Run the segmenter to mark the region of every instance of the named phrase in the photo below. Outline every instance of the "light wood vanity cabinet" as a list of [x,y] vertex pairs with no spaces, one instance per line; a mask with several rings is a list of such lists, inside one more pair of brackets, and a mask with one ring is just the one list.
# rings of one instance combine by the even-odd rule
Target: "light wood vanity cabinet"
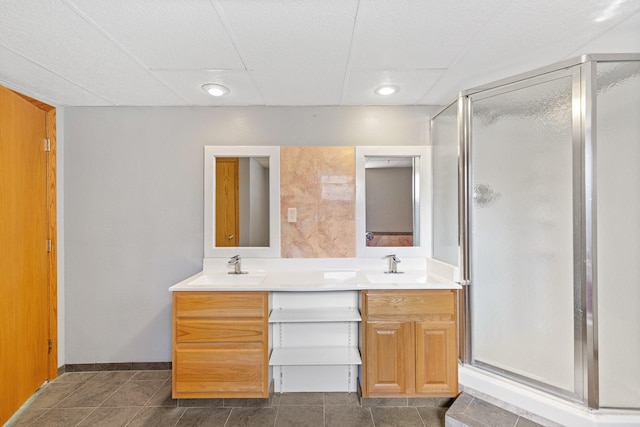
[[370,290],[363,291],[361,304],[363,332],[362,336],[363,368],[362,389],[364,397],[423,396],[454,396],[458,395],[457,358],[456,290],[450,290]]
[[173,292],[173,339],[172,394],[173,398],[268,398],[268,322],[269,300],[267,292],[188,292]]

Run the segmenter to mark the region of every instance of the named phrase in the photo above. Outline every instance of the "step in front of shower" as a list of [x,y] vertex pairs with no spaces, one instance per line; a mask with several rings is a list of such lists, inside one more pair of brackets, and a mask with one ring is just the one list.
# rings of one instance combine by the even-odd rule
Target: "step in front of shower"
[[525,411],[510,407],[509,410],[502,407],[501,402],[494,399],[486,399],[494,401],[491,403],[470,393],[462,392],[447,411],[445,417],[445,427],[536,427],[540,426],[549,427],[557,427],[559,425],[543,418],[532,414],[525,414]]

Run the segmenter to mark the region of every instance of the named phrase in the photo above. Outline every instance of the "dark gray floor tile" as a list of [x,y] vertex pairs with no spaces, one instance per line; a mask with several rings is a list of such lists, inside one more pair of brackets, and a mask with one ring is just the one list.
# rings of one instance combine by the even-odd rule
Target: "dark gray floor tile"
[[464,412],[464,414],[474,419],[482,421],[494,427],[511,427],[515,426],[518,416],[515,414],[479,399],[474,399],[468,406]]
[[91,408],[55,408],[50,410],[36,420],[32,425],[35,425],[39,427],[64,427],[75,426],[94,410]]
[[59,384],[60,383],[83,383],[89,380],[97,374],[97,372],[66,372],[54,380],[53,383]]
[[268,408],[233,408],[225,427],[273,427],[275,423],[277,408],[270,407]]
[[108,407],[137,406],[144,406],[147,401],[155,394],[166,381],[139,381],[131,380],[124,383],[119,390],[104,401],[101,406]]
[[324,393],[324,405],[344,405],[359,406],[360,404],[357,393],[346,393],[335,392],[331,393]]
[[153,407],[145,407],[140,409],[137,415],[129,422],[128,427],[174,427],[181,417],[185,409],[181,408]]
[[447,411],[447,407],[416,407],[417,410],[422,420],[426,427],[445,427],[445,415]]
[[361,403],[363,407],[406,407],[408,404],[408,398],[362,398]]
[[176,427],[224,427],[226,422],[229,417],[231,410],[230,408],[189,408],[184,411]]
[[325,427],[374,427],[373,420],[371,414],[370,408],[366,408],[354,406],[330,406],[325,408]]
[[216,398],[208,399],[202,398],[204,399],[177,399],[177,406],[186,408],[193,407],[224,407],[224,399],[221,398],[217,399]]
[[255,408],[268,407],[273,406],[268,398],[224,398],[223,406],[228,408],[241,407]]
[[145,371],[137,371],[131,379],[134,380],[151,380],[156,381],[161,380],[165,381],[171,378],[171,371],[163,370],[147,370]]
[[447,427],[493,427],[493,426],[482,421],[477,420],[466,415],[462,413],[450,414],[452,415],[447,414],[446,419],[446,423]]
[[324,393],[320,392],[303,392],[297,393],[287,393],[281,394],[280,401],[280,406],[291,405],[324,405]]
[[32,397],[28,404],[30,409],[52,408],[58,405],[62,401],[68,397],[78,389],[80,383],[49,383],[37,391]]
[[145,406],[152,406],[177,407],[178,400],[172,398],[172,385],[170,380],[166,380],[163,384],[150,399],[146,402]]
[[281,393],[275,393],[275,392],[271,394],[270,399],[271,406],[279,406],[281,398]]
[[408,398],[408,406],[415,407],[450,407],[455,399],[446,397],[442,398],[438,397],[415,397],[413,398]]
[[516,424],[516,427],[542,427],[542,425],[533,421],[527,419],[522,417],[519,417]]
[[96,381],[96,382],[100,381],[123,382],[130,380],[137,372],[135,371],[104,371],[96,374],[90,381]]
[[282,406],[278,409],[275,427],[324,427],[324,410],[323,406],[298,406]]
[[121,387],[122,383],[117,382],[99,381],[96,382],[90,381],[81,386],[72,394],[61,402],[57,407],[66,408],[93,407],[98,407],[110,396]]
[[375,426],[378,427],[424,427],[422,420],[415,407],[372,407],[371,410]]
[[470,395],[465,393],[461,393],[456,399],[449,408],[448,413],[452,414],[459,413],[463,413],[467,408],[474,398]]
[[50,409],[36,409],[26,408],[19,411],[11,418],[8,421],[3,427],[24,427],[29,425],[38,418],[45,414]]
[[97,408],[86,417],[77,427],[115,427],[126,426],[137,414],[141,408],[137,407],[122,407],[118,408]]

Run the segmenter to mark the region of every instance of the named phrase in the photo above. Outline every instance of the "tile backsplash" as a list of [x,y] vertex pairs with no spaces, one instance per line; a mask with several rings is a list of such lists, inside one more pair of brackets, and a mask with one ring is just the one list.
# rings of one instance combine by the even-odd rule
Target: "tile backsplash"
[[[281,147],[281,241],[283,258],[346,258],[355,257],[355,147],[319,147],[299,146],[297,147]],[[296,222],[288,222],[288,208],[296,209]]]

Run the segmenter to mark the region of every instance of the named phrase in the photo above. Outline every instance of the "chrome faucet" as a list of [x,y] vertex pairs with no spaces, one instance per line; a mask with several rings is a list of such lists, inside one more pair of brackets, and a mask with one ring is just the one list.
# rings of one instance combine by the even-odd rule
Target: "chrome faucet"
[[234,271],[231,271],[227,273],[229,274],[247,274],[247,272],[245,272],[241,271],[241,259],[240,255],[232,256],[228,263],[230,265],[234,265]]
[[401,262],[401,261],[395,254],[391,254],[386,256],[389,260],[389,270],[384,273],[391,274],[400,274],[404,272],[398,272],[397,269],[397,264]]

